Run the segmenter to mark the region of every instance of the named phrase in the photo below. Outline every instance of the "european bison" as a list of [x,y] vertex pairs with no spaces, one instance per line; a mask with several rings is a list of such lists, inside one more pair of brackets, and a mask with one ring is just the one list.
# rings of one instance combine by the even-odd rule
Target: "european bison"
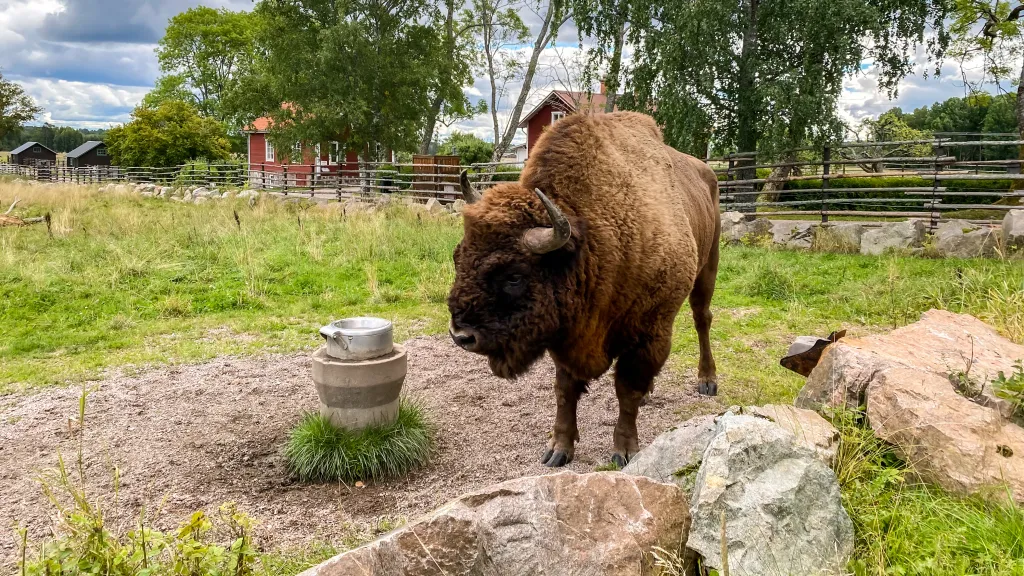
[[456,278],[448,299],[451,337],[463,349],[487,356],[492,373],[503,378],[517,378],[548,350],[556,366],[555,396],[557,405],[553,436],[541,461],[552,468],[571,462],[577,437],[577,402],[591,381],[601,376],[618,359],[614,378],[620,413],[615,429],[613,462],[622,466],[639,450],[636,423],[638,411],[670,352],[673,322],[688,295],[700,344],[699,393],[713,396],[717,391],[715,363],[710,348],[711,303],[717,274],[720,228],[717,179],[713,171],[699,160],[667,147],[653,119],[639,113],[569,116],[550,127],[533,147],[519,182],[497,184],[480,197],[462,173],[462,188],[468,204],[464,210],[464,237],[454,252]]

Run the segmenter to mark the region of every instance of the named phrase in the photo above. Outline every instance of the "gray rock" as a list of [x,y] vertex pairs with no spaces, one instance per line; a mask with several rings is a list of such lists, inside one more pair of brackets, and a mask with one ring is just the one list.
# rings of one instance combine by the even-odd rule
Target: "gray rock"
[[856,253],[860,251],[862,237],[864,233],[864,226],[858,223],[848,222],[840,223],[823,223],[816,230],[814,244],[821,250],[831,252]]
[[974,225],[964,220],[952,220],[938,225],[935,233],[936,247],[941,255],[964,258],[979,257],[992,255],[995,251],[997,236],[991,227]]
[[756,243],[760,241],[769,241],[773,235],[773,224],[765,218],[757,218],[749,220],[740,212],[728,212],[722,215],[722,227],[721,238],[729,244]]
[[924,221],[917,219],[912,219],[903,222],[889,223],[882,224],[880,227],[871,229],[864,232],[861,239],[861,253],[867,255],[880,255],[889,250],[908,250],[921,247],[925,238],[926,228]]
[[623,469],[624,473],[643,476],[665,483],[675,483],[688,493],[692,491],[705,449],[713,436],[716,427],[714,414],[692,419],[660,435],[650,444],[637,453]]
[[128,192],[129,188],[125,185],[123,184],[119,184],[114,187],[114,191],[118,193],[124,193]]
[[814,237],[815,223],[804,221],[778,221],[773,223],[771,232],[773,237],[773,243],[791,248],[810,248]]
[[452,205],[452,211],[457,214],[461,214],[467,204],[464,200],[458,198]]
[[244,190],[237,193],[237,198],[242,199],[248,199],[252,198],[254,199],[259,197],[259,192],[255,190]]
[[831,468],[798,443],[792,433],[763,418],[728,413],[719,418],[715,433],[706,450],[691,501],[692,525],[687,546],[704,557],[704,566],[721,569],[721,515],[725,514],[729,567],[734,576],[781,574],[789,576],[843,574],[853,550],[854,538],[852,522],[842,506],[839,487]]
[[1001,235],[1002,243],[1005,250],[1011,252],[1024,251],[1024,210],[1010,210],[1003,219]]
[[618,473],[565,473],[515,479],[461,496],[424,517],[363,546],[344,553],[304,572],[301,576],[392,576],[396,575],[497,576],[635,576],[655,547],[673,550],[686,538],[690,520],[684,495],[676,486]]
[[206,203],[210,201],[210,198],[202,196],[194,198],[193,203],[197,205]]
[[437,214],[443,212],[444,208],[442,204],[435,198],[432,198],[427,201],[425,205],[426,211],[432,214]]
[[204,187],[200,187],[192,190],[192,197],[196,198],[203,197],[209,197],[214,193],[208,189]]

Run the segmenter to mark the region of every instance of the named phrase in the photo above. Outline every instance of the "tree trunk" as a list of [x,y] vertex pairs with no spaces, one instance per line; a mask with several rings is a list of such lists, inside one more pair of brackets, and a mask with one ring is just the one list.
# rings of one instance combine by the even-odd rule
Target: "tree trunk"
[[[561,25],[564,20],[553,22],[560,0],[549,0],[547,10],[541,27],[535,41],[520,93],[501,138],[495,138],[495,145],[492,157],[492,162],[498,162],[508,149],[516,133],[523,109],[531,89],[533,80],[541,53]],[[496,112],[494,112],[492,117],[494,121],[495,135],[499,133]],[[492,98],[494,94],[492,80]]]
[[[738,152],[756,152],[758,138],[756,100],[754,93],[758,47],[757,12],[759,0],[743,0],[747,15],[747,27],[744,32],[740,56],[737,100]],[[744,169],[739,172],[740,179],[746,180],[755,178],[755,169]],[[741,159],[740,164],[754,164],[756,160]]]
[[619,31],[615,39],[612,57],[608,73],[605,84],[606,90],[606,97],[605,112],[610,113],[614,111],[616,104],[619,88],[619,80],[621,73],[621,64],[623,52],[624,39],[627,27],[627,19],[625,14],[619,16],[622,18]]
[[[1016,118],[1018,125],[1018,131],[1019,139],[1024,140],[1024,64],[1022,64],[1019,76],[1019,82],[1017,92],[1017,99],[1015,107]],[[1024,189],[1024,181],[1020,180],[1012,180],[1011,190],[1017,190]],[[1024,160],[1024,145],[1019,148],[1018,160]]]
[[434,132],[436,128],[437,120],[444,100],[442,96],[437,95],[432,102],[427,117],[419,149],[419,153],[424,155],[429,154],[430,145],[433,140]]
[[[450,73],[451,60],[454,56],[455,47],[454,18],[456,7],[454,0],[446,0],[447,13],[445,23],[445,46],[448,51],[447,56],[439,71],[439,77]],[[444,102],[444,95],[436,94],[432,102],[426,120],[419,150],[420,154],[428,155],[430,145],[436,128],[437,120]]]

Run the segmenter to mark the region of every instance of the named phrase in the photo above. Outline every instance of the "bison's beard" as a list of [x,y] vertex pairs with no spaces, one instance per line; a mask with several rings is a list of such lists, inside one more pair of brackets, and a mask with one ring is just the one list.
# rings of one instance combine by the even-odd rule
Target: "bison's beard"
[[494,353],[488,354],[489,367],[494,375],[504,379],[515,379],[528,371],[532,366],[544,353],[544,347],[539,349],[521,350],[520,349],[508,350],[503,353]]

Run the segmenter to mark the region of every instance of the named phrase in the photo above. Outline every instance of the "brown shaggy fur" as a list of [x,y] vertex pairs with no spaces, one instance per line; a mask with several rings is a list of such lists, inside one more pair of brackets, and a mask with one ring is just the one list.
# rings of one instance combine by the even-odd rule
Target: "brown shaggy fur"
[[[637,410],[669,354],[673,321],[689,295],[701,343],[700,387],[714,393],[715,370],[708,335],[711,320],[709,307],[717,272],[719,223],[717,179],[703,162],[664,146],[659,129],[649,116],[622,112],[595,116],[574,115],[557,122],[535,145],[519,182],[496,185],[464,211],[465,237],[455,251],[456,279],[448,301],[455,329],[471,329],[479,342],[474,351],[487,355],[494,373],[509,379],[522,373],[547,350],[557,365],[555,433],[544,461],[559,466],[571,459],[577,434],[575,412],[579,395],[616,360],[616,389],[621,406],[615,434],[616,460],[623,464],[637,449],[635,422]],[[522,243],[523,233],[533,227],[550,226],[550,220],[533,188],[543,190],[568,218],[573,228],[572,238],[563,248],[542,256],[531,253]]]

